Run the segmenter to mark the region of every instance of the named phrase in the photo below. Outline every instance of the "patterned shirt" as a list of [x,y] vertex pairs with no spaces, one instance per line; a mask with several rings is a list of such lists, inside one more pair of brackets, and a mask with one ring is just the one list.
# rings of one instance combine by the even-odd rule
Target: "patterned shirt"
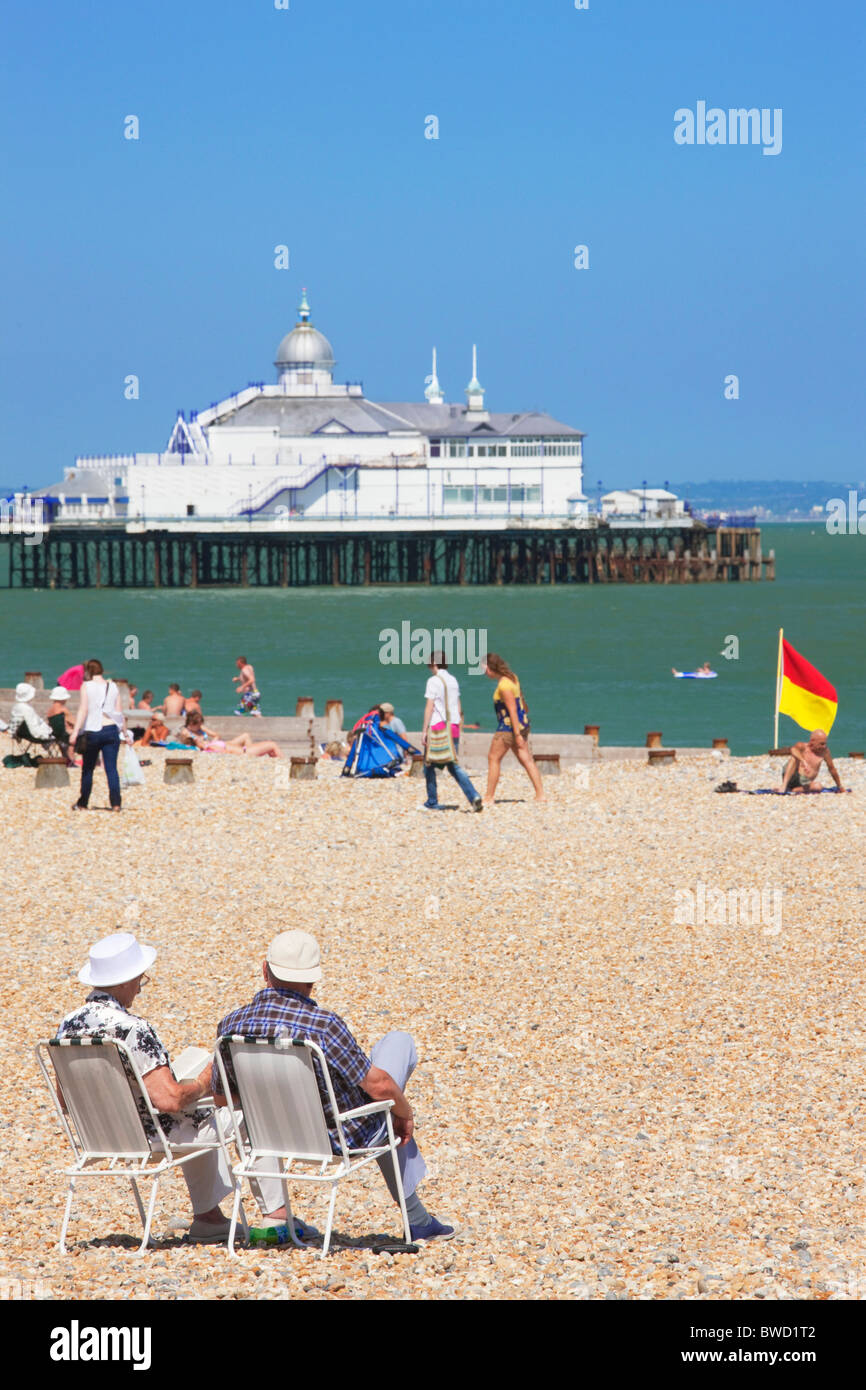
[[[294,1038],[305,1038],[317,1043],[325,1055],[338,1108],[341,1113],[371,1102],[371,1097],[359,1087],[372,1065],[341,1016],[320,1007],[315,1000],[284,986],[260,990],[249,1003],[228,1014],[218,1026],[218,1035],[244,1034],[257,1036],[287,1034]],[[373,1143],[382,1128],[383,1114],[350,1119],[343,1127],[348,1147],[363,1147]],[[340,1152],[336,1129],[318,1063],[313,1058],[332,1146],[335,1153]],[[218,1071],[214,1064],[212,1083],[214,1095],[223,1093]],[[229,1059],[224,1057],[229,1082],[234,1088],[235,1080]]]
[[[58,1038],[74,1036],[100,1036],[117,1039],[126,1044],[142,1077],[157,1067],[169,1065],[169,1056],[152,1025],[125,1009],[114,996],[104,990],[94,989],[88,996],[85,1004],[65,1017],[57,1030]],[[180,1115],[159,1113],[159,1121],[167,1138],[171,1139],[171,1133],[187,1116],[189,1111]],[[138,1098],[138,1107],[148,1139],[156,1140],[156,1131],[143,1099]],[[194,1124],[199,1125],[208,1119],[210,1112],[203,1110],[192,1111]]]

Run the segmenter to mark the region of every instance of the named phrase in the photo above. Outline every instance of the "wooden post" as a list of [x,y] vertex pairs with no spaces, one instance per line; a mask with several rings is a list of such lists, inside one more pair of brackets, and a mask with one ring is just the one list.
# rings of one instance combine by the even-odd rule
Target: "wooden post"
[[298,697],[296,704],[296,709],[295,713],[296,717],[312,718],[315,717],[314,702],[313,697]]
[[339,700],[328,700],[325,708],[326,730],[326,741],[332,741],[339,738],[343,730],[344,711],[343,702]]
[[713,738],[712,743],[712,749],[728,749],[728,742],[727,738],[721,737],[719,738]]
[[598,747],[599,739],[600,726],[593,724],[585,724],[584,729],[584,735],[592,738],[593,745]]
[[193,761],[192,757],[169,757],[165,760],[163,780],[166,785],[177,785],[194,782]]
[[539,771],[542,776],[561,775],[560,760],[560,753],[536,753],[532,755]]
[[649,749],[658,749],[662,747],[662,734],[659,730],[652,732],[648,732],[646,736],[646,747]]
[[670,765],[674,763],[676,759],[676,749],[650,748],[648,752],[648,765],[651,767],[662,767]]
[[69,786],[69,774],[66,759],[58,757],[38,757],[37,762],[37,767],[34,785],[36,789]]
[[313,757],[292,756],[290,760],[290,779],[310,780],[317,778],[317,759]]
[[42,673],[37,671],[29,671],[24,673],[24,681],[33,686],[35,690],[40,690],[44,689],[44,685]]

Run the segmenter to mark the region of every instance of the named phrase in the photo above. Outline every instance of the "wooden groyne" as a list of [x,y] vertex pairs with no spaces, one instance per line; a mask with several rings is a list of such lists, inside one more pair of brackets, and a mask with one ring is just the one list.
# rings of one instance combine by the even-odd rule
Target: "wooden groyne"
[[437,530],[346,532],[179,532],[164,530],[128,532],[124,526],[92,528],[50,525],[39,544],[28,544],[23,536],[0,537],[9,549],[7,585],[13,588],[146,588],[360,586],[373,585],[504,585],[594,583],[679,583],[774,579],[775,555],[762,556],[760,530],[754,527],[626,527],[601,524],[583,529],[568,526],[475,531]]

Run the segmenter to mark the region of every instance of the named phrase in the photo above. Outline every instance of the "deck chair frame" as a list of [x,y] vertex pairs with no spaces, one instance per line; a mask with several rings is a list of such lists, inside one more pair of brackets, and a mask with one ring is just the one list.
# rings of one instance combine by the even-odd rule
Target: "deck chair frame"
[[[74,1154],[74,1165],[60,1169],[69,1180],[59,1244],[62,1253],[67,1254],[66,1239],[77,1183],[84,1179],[121,1179],[130,1181],[143,1227],[143,1237],[137,1252],[141,1256],[148,1247],[160,1179],[172,1170],[209,1151],[221,1149],[231,1172],[231,1162],[224,1136],[217,1124],[215,1142],[175,1144],[166,1136],[130,1050],[122,1040],[95,1035],[41,1040],[35,1047],[37,1061],[51,1096],[62,1128]],[[119,1109],[99,1118],[105,1129],[102,1144],[94,1145],[84,1110],[93,1105],[93,1096],[81,1097],[76,1090],[79,1083],[61,1075],[66,1069],[60,1058],[67,1049],[103,1048],[102,1060],[108,1063],[107,1052],[112,1049],[124,1073],[130,1106],[126,1102],[122,1087],[115,1087],[115,1101],[119,1101]],[[157,1135],[151,1147],[137,1103],[141,1096]],[[153,1181],[146,1209],[138,1182],[148,1178]],[[234,1210],[239,1211],[244,1232],[248,1228],[242,1206],[236,1203]],[[62,1091],[67,1109],[60,1104],[56,1086]],[[111,1081],[118,1079],[115,1065]]]
[[[289,1181],[332,1186],[321,1255],[325,1259],[330,1247],[338,1185],[384,1155],[391,1154],[405,1241],[409,1244],[411,1236],[391,1114],[393,1100],[380,1101],[342,1112],[338,1110],[327,1061],[321,1048],[312,1040],[287,1036],[222,1035],[217,1042],[216,1057],[221,1083],[232,1117],[232,1136],[240,1160],[233,1170],[237,1183],[227,1249],[232,1256],[243,1179],[280,1178],[289,1233],[294,1246],[306,1248],[295,1232],[288,1190]],[[386,1127],[380,1143],[361,1148],[350,1148],[343,1127],[349,1119],[382,1114]],[[261,1122],[261,1107],[273,1109],[276,1102],[267,1098],[278,1093],[284,1105],[285,1143],[258,1144],[267,1129],[279,1129],[279,1116],[272,1113]],[[320,1068],[340,1150],[334,1154],[313,1059]],[[287,1130],[292,1124],[282,1087],[288,1088],[292,1106],[298,1112],[296,1129],[313,1142],[301,1148],[295,1147]],[[238,1062],[258,1056],[272,1063],[255,1084],[248,1078],[246,1065],[239,1069]],[[229,1053],[237,1085],[233,1094],[225,1065],[225,1054]],[[318,1168],[317,1172],[296,1171],[295,1164]],[[301,1060],[302,1068],[291,1065]]]
[[24,720],[17,720],[10,725],[9,732],[13,745],[17,745],[17,750],[13,746],[13,751],[19,756],[26,752],[33,757],[40,756],[67,756],[53,730],[50,737],[46,739],[40,739],[33,736]]

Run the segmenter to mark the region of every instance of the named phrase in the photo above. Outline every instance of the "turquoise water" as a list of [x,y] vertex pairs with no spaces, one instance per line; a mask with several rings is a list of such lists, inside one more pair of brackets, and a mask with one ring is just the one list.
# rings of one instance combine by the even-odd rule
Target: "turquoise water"
[[[293,713],[298,695],[312,695],[320,712],[328,698],[342,698],[350,722],[377,700],[390,699],[410,728],[420,725],[426,669],[417,665],[382,665],[380,633],[409,621],[413,627],[487,630],[480,644],[503,654],[521,678],[535,728],[553,732],[582,732],[585,723],[600,723],[603,743],[642,744],[647,730],[661,730],[668,745],[706,745],[713,736],[727,736],[734,753],[758,753],[770,747],[778,629],[838,688],[840,705],[830,744],[838,754],[866,747],[866,659],[864,655],[865,538],[827,535],[823,525],[815,526],[765,526],[762,547],[776,549],[778,577],[774,583],[490,588],[132,591],[0,591],[0,686],[13,685],[28,669],[41,670],[47,683],[74,662],[96,654],[112,672],[163,696],[169,681],[203,689],[205,711],[217,715],[232,710],[234,657],[246,654],[255,664],[265,714]],[[492,729],[491,681],[457,666],[467,719]],[[670,668],[691,669],[706,659],[720,675],[716,681],[673,681]],[[729,634],[739,639],[739,660],[726,660],[721,654]],[[782,716],[780,739],[797,737],[797,726]],[[132,636],[138,639],[138,660],[125,658]]]

